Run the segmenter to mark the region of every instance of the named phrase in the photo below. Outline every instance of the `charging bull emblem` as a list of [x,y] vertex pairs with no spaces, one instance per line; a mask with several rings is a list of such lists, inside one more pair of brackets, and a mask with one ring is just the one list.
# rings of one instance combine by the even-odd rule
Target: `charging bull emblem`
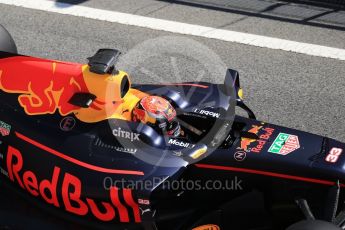
[[[0,90],[9,93],[13,93],[20,94],[18,98],[19,103],[28,115],[34,115],[53,114],[58,111],[60,115],[65,116],[72,113],[81,121],[90,123],[104,120],[122,113],[123,109],[123,99],[129,90],[132,96],[127,104],[131,105],[133,101],[138,100],[145,95],[134,89],[121,90],[121,86],[127,85],[131,85],[125,72],[119,71],[117,75],[107,74],[101,75],[90,72],[88,65],[47,60],[37,58],[21,56],[0,59]],[[85,107],[70,103],[71,98],[77,93],[91,94],[97,98]]]
[[[246,138],[241,138],[241,144],[240,148],[245,151],[248,151],[248,146],[249,148],[250,144],[256,141],[256,139]],[[249,132],[247,133],[252,133],[257,135],[262,127],[263,126],[259,126],[253,125],[251,129],[247,131]]]
[[83,78],[82,65],[65,63],[50,61],[29,57],[14,57],[12,58],[2,59],[0,62],[0,89],[9,93],[16,93],[20,94],[18,100],[20,104],[24,109],[26,113],[30,115],[49,114],[53,114],[58,110],[61,115],[66,115],[78,109],[78,107],[68,103],[69,100],[75,92],[89,92]]

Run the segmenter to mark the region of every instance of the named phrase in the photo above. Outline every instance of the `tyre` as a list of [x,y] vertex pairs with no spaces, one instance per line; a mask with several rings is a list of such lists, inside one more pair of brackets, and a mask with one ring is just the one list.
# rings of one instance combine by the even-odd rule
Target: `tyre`
[[333,224],[325,221],[317,220],[305,220],[294,224],[285,230],[340,230],[342,229]]
[[17,48],[15,43],[12,37],[8,31],[1,25],[0,26],[0,51],[4,51],[5,52],[17,54]]

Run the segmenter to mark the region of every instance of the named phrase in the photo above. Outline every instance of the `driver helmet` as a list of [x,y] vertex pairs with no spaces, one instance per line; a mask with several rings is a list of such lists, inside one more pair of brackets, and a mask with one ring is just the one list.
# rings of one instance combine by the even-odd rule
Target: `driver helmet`
[[139,101],[133,110],[133,121],[137,121],[146,124],[150,125],[156,129],[170,136],[174,136],[176,137],[180,135],[180,127],[179,123],[176,119],[176,111],[173,107],[168,100],[158,96],[146,96]]

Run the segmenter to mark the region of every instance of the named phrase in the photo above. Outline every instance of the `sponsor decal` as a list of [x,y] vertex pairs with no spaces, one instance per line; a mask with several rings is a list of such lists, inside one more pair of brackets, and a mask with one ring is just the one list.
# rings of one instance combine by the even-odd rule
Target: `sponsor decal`
[[[16,61],[2,62],[0,72],[0,89],[8,93],[19,93],[18,101],[28,115],[53,114],[57,111],[63,116],[77,110],[78,108],[68,102],[75,92],[88,92],[88,90],[83,75],[82,65],[77,64],[73,65],[67,63],[48,61],[42,61],[39,59],[31,57],[16,57]],[[18,63],[23,63],[23,68],[18,68]]]
[[208,225],[204,225],[191,229],[194,230],[220,230],[220,227],[218,225],[210,224],[206,224]]
[[219,130],[215,135],[213,139],[210,144],[211,144],[212,147],[214,147],[218,145],[223,141],[227,138],[226,137],[230,131],[230,127],[231,128],[229,123],[225,123]]
[[63,118],[60,123],[60,129],[67,132],[72,130],[74,127],[76,123],[76,121],[73,117],[69,116],[64,118]]
[[139,136],[141,135],[138,133],[134,133],[129,131],[123,130],[122,130],[120,126],[119,128],[113,130],[113,135],[116,137],[124,138],[125,139],[129,139],[131,142],[136,141],[140,141]]
[[144,205],[150,205],[150,201],[145,199],[138,199],[138,203]]
[[[28,115],[41,115],[58,113],[62,116],[66,116],[72,113],[81,121],[89,123],[107,119],[108,117],[106,112],[109,107],[109,100],[122,103],[122,98],[120,94],[120,82],[125,78],[125,74],[120,71],[116,77],[117,81],[113,80],[113,76],[109,74],[99,76],[98,80],[94,78],[94,74],[89,71],[87,65],[73,63],[59,62],[30,57],[19,56],[12,57],[13,61],[1,61],[0,72],[0,90],[8,93],[19,94],[18,101],[20,105]],[[86,108],[71,103],[71,99],[76,93],[91,94],[95,95],[97,99],[93,100],[91,104]],[[108,89],[111,94],[104,94],[104,89]],[[117,104],[113,104],[113,108],[117,108]],[[17,67],[19,62],[21,68]]]
[[332,148],[327,156],[326,155],[325,161],[331,163],[336,163],[338,160],[343,151],[343,149],[339,148]]
[[167,142],[171,145],[174,145],[186,148],[192,148],[196,145],[186,142],[180,141],[176,139],[169,139],[169,142]]
[[[101,221],[107,222],[111,221],[122,222],[126,223],[134,220],[137,223],[141,222],[139,206],[133,197],[132,190],[130,189],[123,189],[121,190],[116,187],[111,187],[109,190],[109,201],[101,201],[92,199],[92,198],[83,196],[82,192],[83,188],[83,183],[78,177],[69,173],[57,166],[55,166],[50,175],[48,174],[40,175],[37,177],[34,171],[28,170],[24,165],[24,160],[21,152],[17,149],[9,145],[7,153],[6,164],[8,172],[8,176],[11,181],[17,183],[21,188],[25,190],[33,196],[41,198],[47,203],[56,207],[63,209],[67,212],[77,215],[82,216],[90,215]],[[43,175],[49,178],[42,178]]]
[[151,209],[150,208],[144,209],[140,207],[139,209],[140,209],[142,217],[145,213],[150,213],[151,211]]
[[[260,153],[267,142],[272,135],[275,129],[267,127],[263,128],[263,126],[261,126],[253,125],[251,129],[247,132],[252,133],[258,135],[258,139],[245,138],[241,138],[240,148],[237,148],[246,152]],[[260,134],[259,133],[260,131],[264,131]]]
[[234,154],[234,158],[235,160],[240,162],[245,160],[246,156],[246,152],[242,151],[239,151]]
[[159,128],[163,129],[166,128],[167,124],[168,123],[164,122],[160,124],[159,123]]
[[279,133],[279,134],[274,141],[270,147],[268,151],[268,152],[277,154],[282,155],[286,155],[300,148],[299,140],[298,136],[284,133]]
[[95,143],[95,147],[96,146],[104,148],[112,149],[120,152],[129,153],[134,155],[137,151],[137,149],[135,148],[128,148],[122,147],[111,145],[106,144],[102,142],[98,137]]
[[0,132],[2,136],[8,136],[10,133],[11,129],[11,125],[8,124],[2,121],[0,121]]
[[187,116],[199,118],[203,118],[205,117],[201,115],[193,112],[187,112],[182,114]]
[[194,112],[199,114],[201,115],[205,115],[210,117],[219,118],[220,116],[220,114],[215,112],[210,111],[196,108],[194,111]]
[[173,151],[173,155],[178,157],[182,157],[183,155],[182,151]]
[[[254,139],[248,138],[241,138],[241,146],[240,148],[245,151],[248,151],[249,149],[250,144],[258,140]],[[263,126],[252,125],[252,128],[246,132],[251,133],[252,133],[257,135],[261,129],[262,127]]]

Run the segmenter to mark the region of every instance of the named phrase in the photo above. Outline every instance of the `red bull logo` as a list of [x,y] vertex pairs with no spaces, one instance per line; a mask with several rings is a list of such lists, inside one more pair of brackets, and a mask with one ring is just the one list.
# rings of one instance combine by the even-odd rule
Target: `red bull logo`
[[[84,122],[96,122],[112,118],[128,119],[128,117],[123,117],[123,111],[130,110],[133,106],[133,102],[137,101],[141,98],[147,95],[137,90],[131,89],[123,94],[121,87],[126,80],[130,86],[130,82],[126,73],[122,71],[118,71],[117,75],[107,74],[101,75],[90,72],[88,65],[47,60],[32,57],[16,56],[18,57],[5,58],[0,60],[0,90],[9,93],[13,93],[20,94],[18,98],[19,103],[28,115],[34,115],[53,114],[57,112],[63,116],[72,113],[80,120]],[[77,106],[69,103],[70,100],[75,93],[89,93],[95,95],[96,99],[86,108]]]
[[[241,138],[241,144],[240,148],[245,151],[248,151],[248,149],[251,143],[255,142],[256,140],[257,139],[245,138]],[[259,126],[253,125],[251,129],[246,132],[252,133],[257,135],[262,127],[263,126]]]
[[67,102],[75,92],[89,92],[83,77],[82,66],[83,65],[50,61],[29,57],[20,57],[1,59],[0,66],[0,89],[8,93],[17,93],[21,95],[18,98],[19,103],[24,109],[26,113],[30,115],[51,114],[55,113],[57,111],[63,116],[77,110],[79,108]]
[[249,151],[256,153],[260,153],[272,135],[275,129],[267,127],[262,129],[263,131],[264,132],[260,135],[259,136],[259,140],[257,140],[256,146],[251,148],[251,150]]
[[6,157],[6,163],[9,179],[13,182],[17,183],[21,188],[25,190],[33,196],[38,197],[43,200],[48,204],[60,208],[69,213],[80,216],[86,216],[91,215],[97,220],[108,222],[121,222],[126,223],[131,222],[140,223],[141,221],[139,206],[132,193],[132,189],[119,189],[116,187],[111,187],[109,190],[109,201],[100,201],[82,195],[83,185],[81,180],[76,176],[62,170],[57,166],[54,167],[49,178],[42,178],[42,175],[37,175],[34,171],[24,169],[24,158],[21,151],[9,145]]
[[[260,153],[267,142],[273,133],[275,129],[267,127],[263,128],[263,126],[259,126],[253,125],[251,129],[247,132],[255,134],[258,136],[258,139],[245,138],[241,138],[241,140],[240,149],[246,152]],[[256,145],[252,146],[251,147],[252,143],[256,143]],[[263,132],[261,132],[259,136],[259,133],[261,131]]]

